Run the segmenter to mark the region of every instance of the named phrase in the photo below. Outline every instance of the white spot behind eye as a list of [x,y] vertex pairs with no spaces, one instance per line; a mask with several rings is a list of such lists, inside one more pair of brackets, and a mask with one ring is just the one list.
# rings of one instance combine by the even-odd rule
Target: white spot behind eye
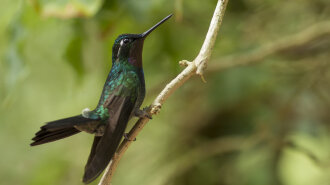
[[120,45],[121,46],[125,43],[123,42],[125,41],[121,40]]

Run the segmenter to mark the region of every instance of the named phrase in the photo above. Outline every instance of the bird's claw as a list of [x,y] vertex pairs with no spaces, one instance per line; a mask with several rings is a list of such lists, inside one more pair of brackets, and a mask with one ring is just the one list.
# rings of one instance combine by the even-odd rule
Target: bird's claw
[[152,119],[152,117],[147,110],[148,110],[148,107],[143,108],[142,110],[138,109],[135,111],[135,116],[141,118],[145,118],[145,117],[149,119]]
[[128,134],[129,133],[124,133],[124,138],[128,141],[136,141],[136,138],[132,139],[134,140],[129,139]]

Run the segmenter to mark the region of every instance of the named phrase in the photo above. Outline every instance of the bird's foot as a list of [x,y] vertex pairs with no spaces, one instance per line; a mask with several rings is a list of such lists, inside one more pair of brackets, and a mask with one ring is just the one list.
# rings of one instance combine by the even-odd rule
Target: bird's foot
[[136,138],[132,139],[134,140],[130,139],[129,140],[128,133],[124,133],[124,138],[128,141],[136,141]]
[[152,119],[152,117],[148,111],[147,112],[148,108],[148,107],[144,108],[142,110],[138,109],[135,110],[134,115],[137,117],[141,118],[145,118]]

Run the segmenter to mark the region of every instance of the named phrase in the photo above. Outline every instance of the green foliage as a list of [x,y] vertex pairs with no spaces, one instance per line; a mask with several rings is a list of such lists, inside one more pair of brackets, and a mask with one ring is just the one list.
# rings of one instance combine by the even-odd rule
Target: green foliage
[[[65,56],[66,60],[70,63],[77,74],[82,75],[84,71],[83,66],[83,47],[82,49],[83,43],[83,35],[76,32],[76,33],[73,37],[68,44],[66,49]],[[81,27],[82,26],[78,27],[81,28]]]
[[[147,90],[147,96],[144,105],[148,105],[166,83],[183,69],[177,63],[183,59],[192,60],[198,53],[206,34],[216,1],[167,1],[163,0],[147,1],[58,0],[54,1],[42,0],[19,1],[2,0],[0,9],[0,146],[2,146],[0,164],[0,184],[38,185],[55,184],[79,184],[91,145],[92,137],[84,134],[39,147],[29,147],[30,139],[44,122],[75,115],[87,107],[93,108],[97,102],[111,64],[111,49],[115,38],[121,33],[141,33],[165,16],[174,12],[175,16],[150,35],[145,42],[143,58]],[[247,66],[238,66],[206,74],[206,85],[198,78],[191,79],[168,100],[160,113],[146,127],[126,153],[115,175],[113,184],[141,184],[160,185],[164,184],[211,185],[217,184],[240,185],[304,185],[329,183],[330,147],[329,123],[330,119],[330,72],[329,67],[330,31],[324,34],[313,37],[307,42],[295,44],[291,47],[266,56]],[[234,64],[251,56],[247,54],[283,38],[294,36],[317,23],[329,25],[330,3],[326,0],[307,1],[247,0],[230,1],[209,66],[210,71],[230,56]]]
[[89,17],[93,15],[97,12],[100,7],[102,0],[57,0],[53,1],[43,0],[31,0],[31,3],[36,12],[38,12],[41,16],[48,17],[68,18],[83,17]]

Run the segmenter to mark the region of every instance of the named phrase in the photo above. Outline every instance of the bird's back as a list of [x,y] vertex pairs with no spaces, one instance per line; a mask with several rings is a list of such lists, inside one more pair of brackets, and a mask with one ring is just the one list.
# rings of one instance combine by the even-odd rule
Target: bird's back
[[[111,95],[122,96],[129,96],[134,103],[135,104],[134,108],[139,108],[143,101],[145,96],[145,85],[144,76],[142,68],[137,68],[128,64],[125,65],[125,62],[120,62],[122,63],[114,64],[112,67],[106,81],[105,82],[99,102],[97,106],[94,110],[89,113],[89,118],[99,118],[104,120],[108,118],[109,114],[108,115],[108,110],[106,105],[108,100]],[[126,90],[121,90],[123,88]]]

